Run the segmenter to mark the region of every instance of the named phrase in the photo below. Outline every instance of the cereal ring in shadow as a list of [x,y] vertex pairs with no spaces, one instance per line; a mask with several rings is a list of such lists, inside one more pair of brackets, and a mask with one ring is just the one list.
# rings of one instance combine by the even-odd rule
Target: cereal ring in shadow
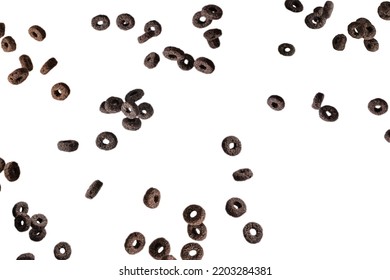
[[187,224],[194,225],[198,225],[202,224],[205,219],[206,213],[204,209],[200,206],[195,204],[193,204],[186,207],[183,212],[183,217]]
[[183,57],[177,60],[177,65],[178,63],[179,68],[185,71],[191,70],[194,66],[194,58],[189,54],[184,54]]
[[134,89],[132,90],[126,94],[125,99],[125,101],[131,103],[132,101],[135,102],[141,99],[144,95],[144,91],[141,89]]
[[314,29],[318,29],[322,28],[325,24],[326,22],[326,18],[319,16],[314,13],[311,13],[305,17],[305,23],[309,28]]
[[368,108],[371,113],[375,115],[381,115],[387,112],[388,110],[388,103],[384,100],[380,98],[375,98],[368,103]]
[[136,131],[140,129],[142,125],[142,123],[141,119],[137,118],[132,119],[128,118],[124,118],[122,121],[122,125],[125,129],[133,131]]
[[[253,222],[249,222],[244,226],[243,231],[244,239],[245,237],[246,241],[252,244],[255,244],[260,242],[263,236],[263,230],[259,223]],[[255,232],[253,235],[250,230],[254,230]]]
[[158,207],[159,204],[161,199],[161,194],[159,190],[155,188],[149,188],[146,192],[143,198],[143,201],[145,205],[149,208],[153,209]]
[[7,36],[3,38],[1,42],[1,46],[4,52],[11,52],[15,51],[17,46],[15,41],[11,36]]
[[377,10],[377,12],[380,18],[382,18],[384,20],[390,20],[390,2],[388,1],[383,1],[379,6]]
[[57,60],[53,57],[51,58],[44,63],[40,70],[40,72],[42,75],[46,75],[48,73],[58,64]]
[[295,51],[295,47],[291,44],[287,43],[283,43],[279,45],[278,50],[281,55],[286,56],[290,56],[294,55]]
[[18,260],[35,260],[35,256],[31,253],[24,253],[20,255],[15,259]]
[[200,11],[198,12],[196,12],[193,17],[192,20],[193,25],[198,28],[203,28],[208,26],[212,23],[212,19],[211,19],[207,17]]
[[204,57],[200,57],[196,59],[194,63],[194,67],[199,71],[206,74],[210,74],[215,70],[215,66],[213,62],[209,59]]
[[[204,252],[202,246],[197,243],[192,242],[184,245],[181,251],[181,256],[182,260],[201,260],[203,257],[204,256]],[[191,253],[194,252],[193,254]]]
[[207,5],[202,8],[201,13],[202,15],[211,20],[217,20],[221,18],[223,14],[223,11],[219,6],[212,4],[208,5]]
[[286,10],[287,9],[295,13],[302,12],[304,8],[302,3],[298,0],[286,0],[285,3]]
[[134,119],[136,118],[140,115],[140,111],[139,107],[135,102],[130,100],[130,102],[124,102],[121,107],[121,110],[126,117],[130,119]]
[[233,136],[228,136],[224,138],[222,142],[222,148],[225,153],[230,156],[234,156],[238,155],[241,151],[242,146],[241,142],[237,137]]
[[45,228],[39,229],[34,229],[32,228],[29,232],[30,241],[31,240],[37,242],[38,242],[44,239],[47,233]]
[[38,41],[42,41],[46,38],[46,34],[45,30],[41,27],[37,25],[32,25],[28,30],[29,35],[34,39]]
[[14,220],[14,225],[16,229],[20,232],[22,232],[27,231],[30,227],[31,223],[31,219],[29,215],[25,213],[21,213],[17,215]]
[[324,94],[319,92],[319,93],[316,94],[313,99],[312,108],[318,110],[321,108],[321,105],[324,99]]
[[12,213],[14,217],[15,217],[22,213],[27,214],[29,209],[29,207],[27,203],[23,201],[19,201],[21,202],[18,202],[13,206]]
[[0,38],[2,38],[5,34],[5,24],[2,22],[0,22]]
[[179,48],[171,46],[169,46],[165,48],[163,52],[164,57],[168,58],[167,59],[176,61],[180,59],[184,56],[185,53]]
[[197,241],[201,241],[205,239],[207,236],[207,227],[202,223],[199,225],[192,225],[188,224],[187,227],[187,232],[190,238]]
[[106,131],[101,133],[97,136],[97,137],[95,142],[97,147],[100,149],[107,151],[114,149],[117,146],[118,142],[117,137],[111,132]]
[[171,249],[170,244],[166,239],[161,237],[156,239],[150,244],[149,249],[149,253],[154,259],[161,260],[163,256],[169,255]]
[[69,152],[73,152],[77,150],[79,146],[79,143],[75,140],[62,140],[57,143],[57,147],[60,151]]
[[322,16],[327,19],[330,18],[333,12],[334,7],[334,3],[331,1],[326,1],[323,8],[323,12]]
[[85,195],[85,197],[89,199],[93,199],[99,192],[103,184],[100,180],[95,180],[89,187],[86,192]]
[[322,120],[329,122],[333,122],[337,120],[339,116],[339,114],[336,108],[332,106],[328,105],[324,105],[326,106],[322,106],[319,110],[319,115]]
[[386,141],[390,143],[390,129],[386,131],[384,137]]
[[33,214],[35,215],[31,216],[31,227],[34,229],[40,230],[46,227],[48,222],[48,220],[45,215],[41,214]]
[[285,106],[285,102],[283,98],[277,95],[271,95],[267,100],[267,104],[268,104],[270,108],[276,111],[278,111],[283,110]]
[[333,38],[332,43],[333,48],[338,51],[342,51],[346,48],[345,47],[347,41],[347,37],[343,34],[338,34]]
[[168,255],[164,256],[160,259],[163,260],[175,260],[177,259],[173,256],[171,255]]
[[22,67],[22,68],[26,68],[28,71],[32,71],[33,69],[33,64],[30,57],[27,55],[24,54],[19,57],[19,59],[20,63]]
[[106,101],[104,105],[105,106],[105,110],[109,113],[116,113],[121,111],[122,105],[124,103],[122,99],[118,97],[112,96],[106,100]]
[[253,174],[253,172],[248,168],[243,168],[234,172],[232,175],[235,181],[244,181],[249,179],[252,178]]
[[98,15],[94,17],[93,17],[91,21],[91,24],[94,29],[100,31],[106,30],[110,25],[110,21],[109,18],[105,15]]
[[142,233],[138,232],[132,232],[126,239],[124,245],[126,252],[131,255],[139,253],[144,247],[146,242],[145,239],[145,237]]
[[154,112],[154,110],[151,104],[150,104],[146,102],[142,102],[144,103],[139,104],[138,109],[139,107],[139,118],[144,120],[148,119],[153,116]]
[[368,40],[364,40],[364,45],[367,50],[371,52],[376,52],[379,48],[379,42],[374,38]]
[[158,64],[160,60],[160,58],[158,54],[154,52],[151,52],[146,56],[144,60],[144,64],[147,68],[151,69],[155,68]]
[[124,13],[117,16],[116,22],[117,26],[122,30],[126,30],[125,31],[129,30],[133,28],[135,24],[135,20],[134,19],[130,14]]
[[66,260],[70,258],[72,252],[71,247],[67,242],[59,242],[59,243],[55,245],[54,250],[53,250],[55,258],[58,260]]
[[69,95],[70,93],[70,89],[68,85],[66,83],[60,82],[61,83],[56,83],[56,84],[52,86],[51,93],[52,97],[56,100],[62,101],[66,99]]
[[241,199],[236,197],[232,197],[234,198],[229,199],[226,203],[225,209],[228,214],[233,217],[239,217],[246,213],[246,209],[247,210],[245,202]]
[[318,16],[323,16],[324,8],[320,6],[319,6],[315,8],[314,7],[313,13]]
[[7,180],[11,182],[16,181],[20,176],[20,168],[17,162],[12,161],[7,163],[4,168],[4,174]]
[[29,75],[29,73],[28,69],[24,68],[19,68],[15,70],[8,75],[8,80],[11,84],[16,85],[18,85],[25,81]]

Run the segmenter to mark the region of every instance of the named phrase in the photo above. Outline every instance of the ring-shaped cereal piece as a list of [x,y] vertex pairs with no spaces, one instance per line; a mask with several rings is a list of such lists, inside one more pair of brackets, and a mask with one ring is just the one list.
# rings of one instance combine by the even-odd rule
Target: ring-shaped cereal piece
[[56,100],[62,101],[66,99],[69,95],[70,93],[70,89],[68,85],[66,83],[60,82],[61,83],[57,83],[52,86],[51,93],[52,97]]
[[234,156],[238,155],[241,152],[242,146],[241,142],[237,137],[233,136],[228,136],[224,138],[222,142],[222,148],[225,153],[230,156]]
[[336,108],[332,106],[328,105],[323,105],[319,110],[319,115],[322,120],[329,122],[333,122],[337,120],[339,116],[339,114]]
[[62,140],[57,143],[57,147],[60,151],[69,152],[73,152],[77,150],[79,146],[79,143],[75,140]]
[[31,228],[29,232],[29,236],[32,241],[38,242],[44,239],[47,233],[45,228],[39,229],[37,229]]
[[388,110],[388,103],[384,100],[380,98],[375,98],[368,103],[368,108],[371,113],[375,115],[381,115],[387,112]]
[[155,188],[149,188],[146,192],[143,198],[143,201],[144,203],[147,207],[152,209],[157,208],[161,200],[161,194],[159,190]]
[[37,25],[32,25],[28,30],[29,35],[34,39],[38,41],[42,41],[46,38],[46,34],[45,30],[41,27]]
[[116,23],[118,27],[122,30],[126,31],[131,29],[134,27],[135,23],[134,17],[129,14],[125,13],[122,14],[118,15],[117,20],[116,18]]
[[304,8],[302,3],[298,0],[286,0],[285,3],[285,7],[290,11],[295,13],[302,12]]
[[271,95],[267,100],[267,104],[268,104],[270,108],[276,111],[278,111],[283,110],[285,106],[285,102],[283,98],[277,95]]
[[243,168],[236,171],[232,174],[234,180],[237,181],[244,181],[249,179],[252,178],[253,174],[253,172],[248,168]]
[[199,71],[206,74],[211,74],[215,70],[215,66],[213,62],[209,59],[205,57],[200,57],[196,59],[194,63],[194,67]]
[[156,239],[150,244],[149,249],[149,253],[154,259],[161,260],[164,256],[169,255],[171,249],[170,244],[170,243],[164,238],[161,237]]
[[[260,224],[259,224],[255,222],[250,222],[246,224],[243,229],[243,234],[246,241],[252,244],[255,244],[260,242],[263,236],[263,230]],[[255,234],[253,234],[252,235],[251,230],[255,230]]]
[[207,228],[204,223],[199,224],[201,225],[192,225],[188,224],[187,227],[187,232],[190,238],[196,241],[200,241],[204,240],[207,236]]
[[35,215],[31,216],[31,228],[39,230],[45,228],[47,226],[48,220],[46,216],[42,214],[33,214]]
[[[183,213],[183,217],[187,224],[194,225],[200,225],[205,219],[206,213],[204,209],[200,206],[195,204],[191,204],[184,209]],[[195,215],[191,215],[194,213],[195,213]]]
[[218,6],[213,4],[209,4],[209,5],[204,6],[201,11],[201,14],[207,18],[211,20],[217,20],[221,18],[223,14],[223,10]]
[[135,254],[139,253],[144,247],[146,242],[145,240],[145,236],[142,233],[138,232],[134,232],[130,234],[129,235],[125,241],[124,246],[127,253],[132,255]]
[[247,209],[245,202],[241,199],[236,197],[232,197],[234,198],[231,198],[226,202],[225,209],[228,214],[233,217],[239,217],[246,213]]
[[[101,133],[100,133],[97,137],[95,142],[97,147],[100,149],[107,151],[114,149],[117,146],[118,142],[117,137],[111,132],[106,131]],[[105,143],[105,141],[107,142],[109,143]]]
[[100,31],[106,30],[110,25],[110,21],[108,17],[109,16],[103,15],[98,15],[94,17],[93,17],[91,21],[91,24],[94,29]]
[[23,201],[19,201],[21,202],[18,202],[13,206],[12,213],[14,217],[22,213],[27,214],[29,209],[29,207],[27,203]]
[[204,15],[201,11],[197,12],[196,12],[193,17],[192,20],[193,25],[198,28],[203,28],[209,26],[212,22],[212,20]]
[[30,227],[31,223],[31,219],[29,215],[25,213],[21,213],[17,215],[14,220],[14,225],[16,229],[20,232],[22,232],[27,231]]
[[136,131],[140,129],[142,125],[142,123],[141,119],[137,118],[132,119],[125,117],[122,121],[122,126],[126,129],[132,131]]
[[59,243],[55,245],[53,252],[56,259],[59,260],[65,260],[69,259],[72,253],[72,250],[70,245],[66,242],[59,242]]
[[17,162],[11,161],[6,164],[4,168],[4,174],[7,180],[11,182],[16,181],[20,176],[20,168]]
[[[192,242],[185,244],[182,248],[181,252],[181,256],[182,260],[200,260],[202,259],[204,255],[204,251],[201,245],[197,243],[193,242]],[[196,253],[192,255],[191,252],[193,251]]]

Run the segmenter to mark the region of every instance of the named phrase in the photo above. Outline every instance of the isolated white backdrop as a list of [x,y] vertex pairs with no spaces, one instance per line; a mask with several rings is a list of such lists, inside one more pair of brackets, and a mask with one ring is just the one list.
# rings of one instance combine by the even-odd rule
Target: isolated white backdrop
[[[380,1],[335,1],[334,13],[321,30],[310,30],[304,23],[304,17],[325,1],[303,1],[305,10],[297,15],[285,9],[283,1],[164,1],[100,1],[71,2],[67,1],[5,1],[0,11],[0,22],[6,23],[6,35],[12,35],[18,44],[14,53],[0,53],[0,109],[1,123],[0,154],[6,161],[17,160],[21,169],[21,179],[10,184],[1,174],[0,213],[1,228],[0,249],[0,276],[12,279],[42,275],[65,279],[72,275],[119,279],[118,270],[125,265],[149,267],[170,266],[211,268],[215,266],[271,266],[274,279],[353,279],[388,279],[389,240],[388,163],[390,145],[382,136],[390,128],[389,113],[379,117],[368,112],[367,103],[378,96],[389,101],[387,63],[390,58],[390,23],[380,19],[376,12]],[[201,243],[206,253],[200,262],[157,262],[148,255],[147,245],[161,235],[170,241],[173,255],[179,258],[181,246],[190,242],[182,216],[183,209],[192,202],[205,207],[208,238]],[[111,96],[124,97],[128,90],[141,87],[146,92],[143,100],[153,105],[155,113],[136,133],[122,129],[120,114],[106,115],[99,112],[99,103]],[[338,33],[346,33],[347,25],[360,17],[367,17],[376,27],[380,50],[375,53],[366,52],[362,41],[349,38],[344,52],[335,52],[330,41]],[[49,218],[46,239],[37,243],[30,241],[27,233],[18,233],[13,225],[12,206],[22,200],[29,203],[30,214],[43,213]],[[195,57],[204,56],[214,60],[217,69],[210,76],[194,70],[185,72],[163,57],[162,50],[169,45],[176,46]],[[197,29],[191,24],[192,15],[211,2],[223,8],[223,17],[204,29]],[[335,106],[341,115],[334,124],[322,121],[311,107],[312,98],[318,91],[325,94],[324,104]],[[7,80],[8,74],[19,66],[18,56],[25,53],[31,57],[35,68],[23,84],[14,87]],[[133,256],[126,254],[123,244],[128,234],[140,230],[146,237],[148,243],[142,252]],[[259,222],[265,231],[262,241],[255,245],[247,243],[242,236],[242,227],[249,221]],[[237,219],[228,216],[224,209],[226,201],[233,196],[241,197],[247,203],[248,213]],[[116,149],[106,152],[95,147],[95,138],[101,131],[113,131],[120,141]],[[137,42],[145,23],[151,19],[159,20],[163,29],[161,35],[143,44]],[[221,140],[229,134],[239,137],[243,145],[242,154],[230,158],[221,150]],[[146,208],[141,200],[148,187],[156,187],[163,193],[160,206],[153,210]],[[223,32],[220,49],[209,49],[202,33],[209,28],[220,28]],[[67,262],[58,262],[53,255],[53,246],[60,241],[70,242],[73,252]],[[51,85],[65,81],[71,88],[71,95],[63,102],[55,101],[50,94]],[[135,18],[135,27],[128,31],[119,30],[114,22],[118,14],[127,12]],[[98,32],[91,28],[90,20],[98,14],[106,14],[112,20],[108,30]],[[81,145],[75,153],[57,151],[57,141],[75,138]],[[230,174],[243,166],[252,168],[254,177],[246,182],[235,182]],[[84,196],[87,187],[97,178],[105,184],[95,200],[87,200]],[[267,106],[266,99],[274,93],[286,100],[286,108],[278,113]],[[143,59],[151,50],[161,55],[160,65],[150,71],[143,64]],[[35,23],[47,31],[47,39],[37,43],[26,32]],[[294,44],[297,53],[291,57],[282,57],[277,50],[278,45],[285,42]],[[58,60],[58,66],[44,77],[38,69],[51,56]],[[30,251],[36,255],[36,262],[15,262],[16,256]]]

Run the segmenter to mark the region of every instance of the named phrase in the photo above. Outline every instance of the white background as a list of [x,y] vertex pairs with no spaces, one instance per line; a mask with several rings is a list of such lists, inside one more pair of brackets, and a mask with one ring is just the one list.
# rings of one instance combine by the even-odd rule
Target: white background
[[[10,35],[17,41],[17,50],[12,53],[0,52],[0,109],[1,123],[0,156],[7,161],[17,161],[21,169],[20,180],[10,183],[0,174],[0,275],[9,279],[44,276],[59,279],[80,276],[102,279],[125,279],[117,273],[122,267],[198,267],[211,270],[213,266],[270,266],[273,274],[269,279],[389,279],[389,257],[390,247],[388,162],[390,147],[382,135],[390,128],[390,115],[374,116],[366,109],[369,100],[379,97],[389,101],[388,64],[390,57],[390,23],[379,18],[376,11],[381,1],[335,1],[334,13],[321,30],[311,30],[304,23],[305,16],[325,1],[304,1],[304,12],[295,14],[287,10],[283,1],[119,1],[79,1],[75,4],[65,1],[3,1],[0,13],[0,22],[6,23],[6,35]],[[188,237],[181,211],[192,202],[205,207],[208,236],[201,244],[206,252],[200,262],[157,262],[148,255],[148,246],[155,238],[164,237],[170,241],[173,255],[179,259],[182,246],[192,240]],[[137,132],[123,130],[121,114],[106,115],[99,112],[99,104],[110,96],[124,97],[127,92],[140,87],[145,91],[144,101],[152,104],[156,113]],[[48,217],[47,236],[40,242],[31,242],[27,232],[20,233],[13,226],[12,206],[19,201],[27,201],[30,207],[29,214],[42,213]],[[162,56],[163,49],[170,45],[179,47],[196,58],[202,56],[212,59],[216,66],[215,72],[208,76],[193,69],[187,73]],[[360,17],[367,17],[376,27],[380,50],[372,54],[364,48],[363,41],[347,36],[347,25]],[[223,8],[223,17],[204,29],[195,28],[191,22],[194,13],[211,2]],[[28,53],[34,64],[34,69],[24,83],[15,87],[7,81],[8,74],[19,66],[18,56]],[[325,94],[324,104],[335,106],[341,115],[335,123],[325,123],[310,106],[317,91]],[[141,231],[146,237],[147,243],[143,251],[136,255],[127,254],[122,244],[132,231]],[[261,223],[265,235],[259,244],[249,244],[243,239],[242,228],[249,221]],[[247,204],[248,212],[237,220],[227,215],[224,209],[226,201],[233,196],[241,197]],[[113,131],[119,139],[118,147],[109,152],[98,150],[94,139],[102,131]],[[228,157],[221,149],[222,139],[229,135],[238,136],[244,146],[237,157]],[[163,27],[161,35],[142,44],[136,40],[143,32],[144,23],[157,19]],[[149,187],[158,188],[163,195],[158,209],[147,209],[141,199]],[[202,33],[210,28],[220,28],[223,32],[220,49],[210,49]],[[72,257],[61,263],[54,258],[53,247],[60,241],[66,241],[72,245]],[[67,82],[72,92],[65,101],[55,101],[49,91],[56,82]],[[130,13],[136,20],[135,28],[122,32],[114,22],[120,13]],[[112,24],[106,31],[96,31],[91,26],[91,18],[99,14],[107,14]],[[272,111],[265,102],[272,93],[282,96],[287,104],[281,112]],[[75,153],[60,152],[56,147],[58,140],[75,139],[81,144]],[[26,30],[35,23],[46,29],[47,37],[42,43],[33,40]],[[94,200],[84,198],[85,190],[97,178],[105,184]],[[162,60],[154,70],[147,69],[143,64],[144,56],[153,51],[160,54]],[[232,172],[243,167],[252,168],[253,178],[244,182],[233,181]],[[331,39],[341,32],[349,38],[344,52],[332,50]],[[42,76],[38,70],[50,56],[58,59],[58,65],[48,75]],[[285,42],[292,43],[296,49],[294,57],[282,57],[277,50],[278,45]],[[30,251],[36,255],[36,262],[15,262],[16,256]],[[261,276],[242,276],[233,278],[257,279]]]

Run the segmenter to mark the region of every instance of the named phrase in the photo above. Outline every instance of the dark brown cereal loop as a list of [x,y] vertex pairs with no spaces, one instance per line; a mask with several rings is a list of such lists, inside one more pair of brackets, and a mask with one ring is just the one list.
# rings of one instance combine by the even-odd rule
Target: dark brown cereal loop
[[365,33],[364,25],[360,22],[355,22],[357,21],[353,22],[352,22],[348,25],[347,30],[349,35],[354,38],[357,39],[363,38]]
[[315,8],[314,7],[313,13],[318,16],[323,16],[324,8],[319,6]]
[[46,34],[45,30],[41,27],[37,25],[32,25],[28,30],[29,35],[34,39],[38,41],[42,41],[46,38]]
[[207,5],[202,8],[201,13],[203,15],[207,18],[211,19],[212,20],[217,20],[221,18],[223,14],[223,11],[219,6],[212,4],[208,5]]
[[199,71],[206,74],[210,74],[215,70],[215,66],[213,62],[209,59],[204,57],[200,57],[196,59],[194,63],[194,67]]
[[161,34],[162,29],[161,25],[158,21],[154,20],[151,20],[145,24],[144,29],[145,33],[152,32],[153,36],[154,37],[155,37]]
[[283,98],[277,95],[271,95],[267,100],[267,104],[268,104],[270,108],[276,111],[278,111],[283,110],[285,106],[285,102]]
[[322,16],[326,18],[326,19],[330,18],[333,12],[334,7],[334,3],[331,1],[326,1],[323,8],[323,12]]
[[248,168],[243,168],[234,172],[232,175],[235,181],[244,181],[249,179],[252,178],[253,174],[253,172]]
[[220,47],[220,41],[218,38],[210,41],[207,41],[210,48],[215,49]]
[[103,101],[100,106],[99,108],[100,112],[107,114],[109,114],[109,112],[105,109],[105,105],[106,101]]
[[33,69],[33,64],[30,57],[27,55],[24,54],[19,57],[19,59],[20,63],[22,67],[22,68],[26,68],[28,71],[32,71]]
[[24,253],[20,255],[15,259],[18,260],[35,260],[35,258],[34,254],[30,253]]
[[0,158],[0,173],[4,170],[5,164],[6,164],[3,158]]
[[11,36],[7,36],[3,38],[1,42],[1,46],[4,52],[11,52],[15,51],[17,46],[15,41]]
[[161,194],[159,190],[155,188],[149,188],[146,192],[143,198],[143,201],[145,205],[149,208],[153,209],[158,207],[159,204],[161,199]]
[[124,103],[122,99],[118,97],[112,96],[106,100],[106,101],[104,105],[105,106],[105,110],[109,113],[115,113],[120,112],[123,104]]
[[339,116],[339,114],[336,108],[332,106],[328,105],[323,105],[319,110],[319,115],[322,120],[329,122],[333,122],[337,120]]
[[181,251],[181,256],[182,260],[200,260],[203,258],[204,254],[204,253],[203,249],[201,245],[197,243],[192,242],[184,245]]
[[11,182],[16,181],[20,176],[20,168],[17,162],[11,161],[6,164],[4,168],[4,174],[7,180]]
[[77,150],[79,146],[79,143],[75,140],[62,140],[57,143],[57,147],[60,151],[69,152],[73,152]]
[[144,91],[141,89],[134,89],[132,90],[126,94],[125,99],[125,101],[130,103],[131,101],[135,102],[141,99],[144,95]]
[[298,0],[286,0],[285,2],[285,6],[288,10],[296,13],[301,12],[302,12],[304,8],[302,3]]
[[156,239],[150,244],[149,249],[149,253],[154,259],[161,260],[165,255],[169,255],[171,249],[170,244],[166,239],[161,237]]
[[203,223],[199,225],[187,225],[187,232],[190,238],[197,241],[201,241],[205,239],[207,236],[207,227]]
[[5,24],[2,22],[0,22],[0,38],[2,38],[5,34]]
[[153,37],[154,37],[154,31],[150,31],[148,32],[147,32],[138,37],[137,39],[140,44],[144,43]]
[[368,19],[364,18],[360,18],[356,20],[356,22],[361,24],[363,29],[363,37],[366,41],[367,40],[374,38],[376,34],[376,29],[375,27]]
[[155,68],[158,64],[160,60],[160,58],[158,54],[154,52],[151,52],[146,56],[144,60],[144,64],[147,68],[151,69]]
[[43,65],[40,70],[40,72],[41,74],[45,75],[51,71],[58,63],[58,62],[53,56],[52,58],[48,59]]
[[367,50],[371,52],[376,52],[379,48],[379,42],[374,38],[368,40],[364,40],[364,45]]
[[85,197],[89,199],[93,199],[99,192],[103,184],[100,180],[95,180],[89,187],[86,192],[85,195]]
[[[259,224],[255,222],[249,222],[244,226],[243,231],[244,239],[245,237],[246,241],[252,244],[255,244],[260,242],[263,236],[263,230],[260,224]],[[251,230],[254,230],[255,233],[253,234],[252,235]]]
[[105,15],[98,15],[94,17],[93,17],[91,21],[91,24],[94,29],[100,31],[106,30],[110,25],[110,21],[109,18]]
[[134,19],[130,14],[124,13],[117,16],[116,23],[118,27],[122,30],[129,30],[133,28],[135,24],[135,20]]
[[66,99],[69,95],[70,93],[70,89],[68,85],[65,83],[61,82],[52,86],[51,93],[52,97],[56,100],[62,101]]
[[174,256],[170,255],[165,255],[167,256],[163,256],[161,260],[176,260],[176,258]]
[[390,143],[390,129],[386,131],[384,135],[385,140]]
[[338,51],[342,51],[346,48],[345,47],[347,41],[347,37],[343,34],[338,34],[333,38],[332,43],[333,48]]
[[201,11],[197,12],[196,12],[193,17],[192,20],[193,25],[198,28],[203,28],[208,26],[212,23],[212,19],[209,18],[204,15],[203,15]]
[[186,207],[183,212],[183,217],[186,222],[191,225],[200,225],[204,221],[206,214],[205,210],[200,206],[198,205],[193,204]]
[[191,70],[194,66],[194,58],[189,54],[184,54],[183,57],[177,60],[177,65],[178,63],[179,68],[185,71]]
[[125,241],[124,246],[127,253],[133,255],[138,253],[144,248],[146,241],[145,242],[145,237],[142,233],[138,232],[134,232],[130,234],[129,235]]
[[236,197],[233,197],[226,202],[225,209],[228,214],[233,217],[239,217],[246,213],[246,209],[247,210],[245,202],[241,199]]
[[142,125],[142,123],[141,119],[137,118],[132,119],[128,118],[124,118],[122,121],[122,126],[126,129],[132,131],[136,131],[140,129]]
[[171,46],[169,46],[165,48],[163,52],[164,57],[165,57],[170,60],[174,60],[175,61],[181,59],[184,55],[186,53],[179,48]]
[[312,108],[318,110],[321,108],[321,105],[324,99],[324,94],[319,92],[319,93],[316,94],[313,99]]
[[71,247],[68,242],[59,242],[59,243],[55,245],[53,252],[56,259],[59,260],[66,260],[70,258],[72,252]]
[[14,221],[14,225],[16,229],[20,232],[22,232],[27,231],[30,227],[31,223],[31,219],[29,215],[25,213],[20,213],[15,217]]
[[204,32],[203,37],[204,35],[204,37],[207,41],[211,41],[217,39],[221,36],[222,36],[222,31],[220,29],[216,28],[212,29],[210,29]]
[[29,234],[30,240],[37,242],[38,242],[44,239],[47,233],[45,228],[41,229],[32,229],[34,228],[30,229]]
[[22,213],[27,214],[29,209],[29,207],[27,203],[23,201],[19,201],[21,202],[18,202],[13,206],[12,213],[14,217],[15,217]]
[[279,45],[278,50],[281,55],[286,56],[290,56],[294,55],[295,51],[295,47],[291,44],[287,43],[283,43]]
[[377,10],[377,12],[380,18],[382,18],[384,20],[390,20],[390,2],[388,1],[383,1],[379,6]]
[[368,108],[371,113],[375,115],[381,115],[387,112],[388,110],[388,103],[384,100],[380,98],[375,98],[368,103]]
[[241,142],[237,137],[233,136],[228,136],[224,138],[222,142],[222,148],[225,153],[230,156],[234,156],[238,155],[241,151],[242,146]]
[[24,68],[19,68],[15,70],[8,75],[8,80],[11,84],[16,85],[18,85],[25,81],[29,75],[29,73],[28,69]]
[[31,216],[31,226],[33,229],[37,229],[37,230],[45,228],[47,226],[48,220],[45,215],[41,214],[33,214],[35,215]]
[[117,146],[118,142],[117,137],[111,132],[106,131],[101,133],[97,136],[97,137],[95,142],[97,147],[100,149],[107,151],[114,149]]
[[121,107],[121,110],[126,117],[130,119],[134,119],[138,117],[140,115],[140,111],[139,107],[134,101],[130,100],[129,101],[131,102],[124,102]]
[[314,13],[311,13],[305,17],[305,23],[309,28],[314,29],[318,29],[322,28],[325,24],[326,22],[326,18],[322,17],[324,16],[319,16]]

